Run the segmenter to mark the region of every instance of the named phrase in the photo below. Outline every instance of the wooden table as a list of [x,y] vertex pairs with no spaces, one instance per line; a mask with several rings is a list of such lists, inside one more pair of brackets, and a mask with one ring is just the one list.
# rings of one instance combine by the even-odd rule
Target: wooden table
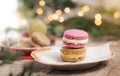
[[120,41],[118,42],[117,40],[115,43],[114,41],[111,45],[111,49],[113,49],[116,53],[115,57],[108,61],[102,62],[97,65],[94,67],[87,69],[82,70],[66,71],[53,69],[52,67],[43,65],[39,63],[32,60],[22,60],[16,61],[12,64],[7,64],[0,66],[0,76],[11,76],[9,75],[14,76],[120,76]]

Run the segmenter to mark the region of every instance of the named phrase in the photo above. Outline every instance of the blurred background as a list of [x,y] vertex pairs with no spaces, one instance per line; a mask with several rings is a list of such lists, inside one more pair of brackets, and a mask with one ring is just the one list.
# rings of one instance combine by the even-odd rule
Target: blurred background
[[[54,35],[58,37],[61,37],[65,29],[75,28],[82,29],[88,32],[92,38],[99,38],[108,37],[112,39],[116,39],[120,37],[120,33],[119,35],[120,29],[120,4],[119,6],[120,0],[111,1],[107,0],[62,0],[58,1],[54,0],[13,0],[7,1],[9,0],[5,0],[0,3],[0,10],[1,8],[0,17],[0,27],[1,25],[0,31],[0,35],[1,33],[0,39],[2,39],[6,36],[4,35],[7,34],[11,32],[16,34],[16,33],[18,34],[26,30],[30,30],[29,29],[30,26],[34,26],[35,27],[33,28],[38,28],[38,27],[42,29],[44,27],[39,27],[39,24],[44,23],[44,24],[47,28],[47,35]],[[34,25],[38,24],[38,26],[36,26]]]
[[[98,45],[100,41],[101,43],[104,42],[113,41],[115,45],[120,46],[120,0],[1,0],[0,5],[0,71],[0,75],[5,76],[23,76],[28,73],[30,74],[27,76],[32,76],[33,71],[33,67],[38,67],[35,62],[33,63],[28,64],[27,60],[31,60],[32,61],[31,53],[36,46],[33,45],[31,41],[35,41],[33,40],[32,39],[32,34],[35,32],[40,32],[44,34],[45,36],[49,38],[50,44],[48,45],[55,45],[55,41],[60,38],[62,37],[64,31],[68,29],[81,29],[87,31],[89,34],[89,43],[91,44]],[[11,63],[13,64],[3,65],[5,63]],[[35,70],[35,75],[37,73],[36,72],[43,73]],[[16,61],[14,60],[18,60],[14,63],[12,63],[12,61]],[[42,66],[43,71],[44,73],[45,69]],[[40,44],[39,48],[43,47]],[[60,44],[59,42],[58,45]]]

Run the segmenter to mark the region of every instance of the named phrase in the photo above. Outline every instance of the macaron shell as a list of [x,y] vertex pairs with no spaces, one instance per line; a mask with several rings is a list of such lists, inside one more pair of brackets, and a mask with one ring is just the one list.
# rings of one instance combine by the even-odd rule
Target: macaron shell
[[50,45],[50,41],[47,37],[47,36],[39,32],[36,32],[32,34],[32,39],[33,37],[32,41],[33,40],[37,43],[42,46],[46,46]]
[[88,38],[88,33],[83,30],[75,29],[69,29],[71,30],[67,30],[65,31],[63,36],[69,39],[76,39],[81,40],[79,39],[84,39]]
[[79,48],[75,49],[66,47],[62,47],[61,50],[61,54],[60,55],[63,61],[74,62],[80,61],[84,59],[86,55],[86,51],[85,48]]
[[36,44],[36,40],[35,42],[32,36],[30,39],[30,41],[31,45],[35,47],[41,47],[41,44],[40,46],[37,42]]
[[74,49],[76,48],[71,48],[63,46],[60,50],[63,54],[70,54],[68,55],[73,54],[82,54],[86,52],[86,49],[84,48],[78,48]]

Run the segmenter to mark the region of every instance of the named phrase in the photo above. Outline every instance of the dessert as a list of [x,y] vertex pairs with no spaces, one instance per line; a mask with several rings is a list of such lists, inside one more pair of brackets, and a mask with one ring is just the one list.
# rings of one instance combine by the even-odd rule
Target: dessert
[[86,45],[88,41],[88,33],[83,30],[75,29],[69,29],[71,30],[66,30],[64,33],[63,38],[63,42],[64,46],[62,47],[60,51],[61,51],[61,55],[60,53],[61,58],[63,61],[74,62],[81,61],[85,58],[86,54],[85,44]]
[[39,32],[34,32],[31,37],[31,44],[36,47],[41,46],[46,46],[50,45],[50,41],[47,37],[47,36]]
[[66,47],[62,47],[60,51],[61,51],[61,57],[63,61],[75,62],[78,61],[83,60],[85,58],[85,54],[86,54],[85,48],[76,48],[74,49]]
[[29,48],[27,47],[32,47],[31,42],[30,44],[30,39],[27,37],[22,37],[14,46],[14,47],[19,48],[27,48],[25,47]]
[[34,32],[39,32],[45,34],[47,33],[47,28],[46,24],[42,21],[38,19],[32,19],[30,22],[28,31],[31,36]]
[[74,29],[70,29],[72,30],[68,30],[64,32],[63,39],[64,45],[71,48],[78,48],[85,47],[85,46],[88,41],[88,33],[82,30]]

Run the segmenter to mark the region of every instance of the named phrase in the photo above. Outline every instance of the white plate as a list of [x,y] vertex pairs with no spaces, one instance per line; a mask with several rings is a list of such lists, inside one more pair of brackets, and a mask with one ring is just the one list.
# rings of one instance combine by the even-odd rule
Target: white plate
[[45,51],[41,49],[41,51],[39,50],[33,51],[31,54],[31,55],[34,59],[36,61],[43,64],[52,66],[54,68],[64,70],[70,70],[79,69],[83,69],[88,68],[94,66],[99,62],[107,60],[113,57],[115,54],[114,52],[111,52],[109,45],[109,43],[106,43],[106,44],[94,47],[86,47],[86,56],[84,60],[79,62],[65,62],[61,60],[60,55],[60,48],[62,47],[55,46],[51,47],[51,51],[50,49]]

